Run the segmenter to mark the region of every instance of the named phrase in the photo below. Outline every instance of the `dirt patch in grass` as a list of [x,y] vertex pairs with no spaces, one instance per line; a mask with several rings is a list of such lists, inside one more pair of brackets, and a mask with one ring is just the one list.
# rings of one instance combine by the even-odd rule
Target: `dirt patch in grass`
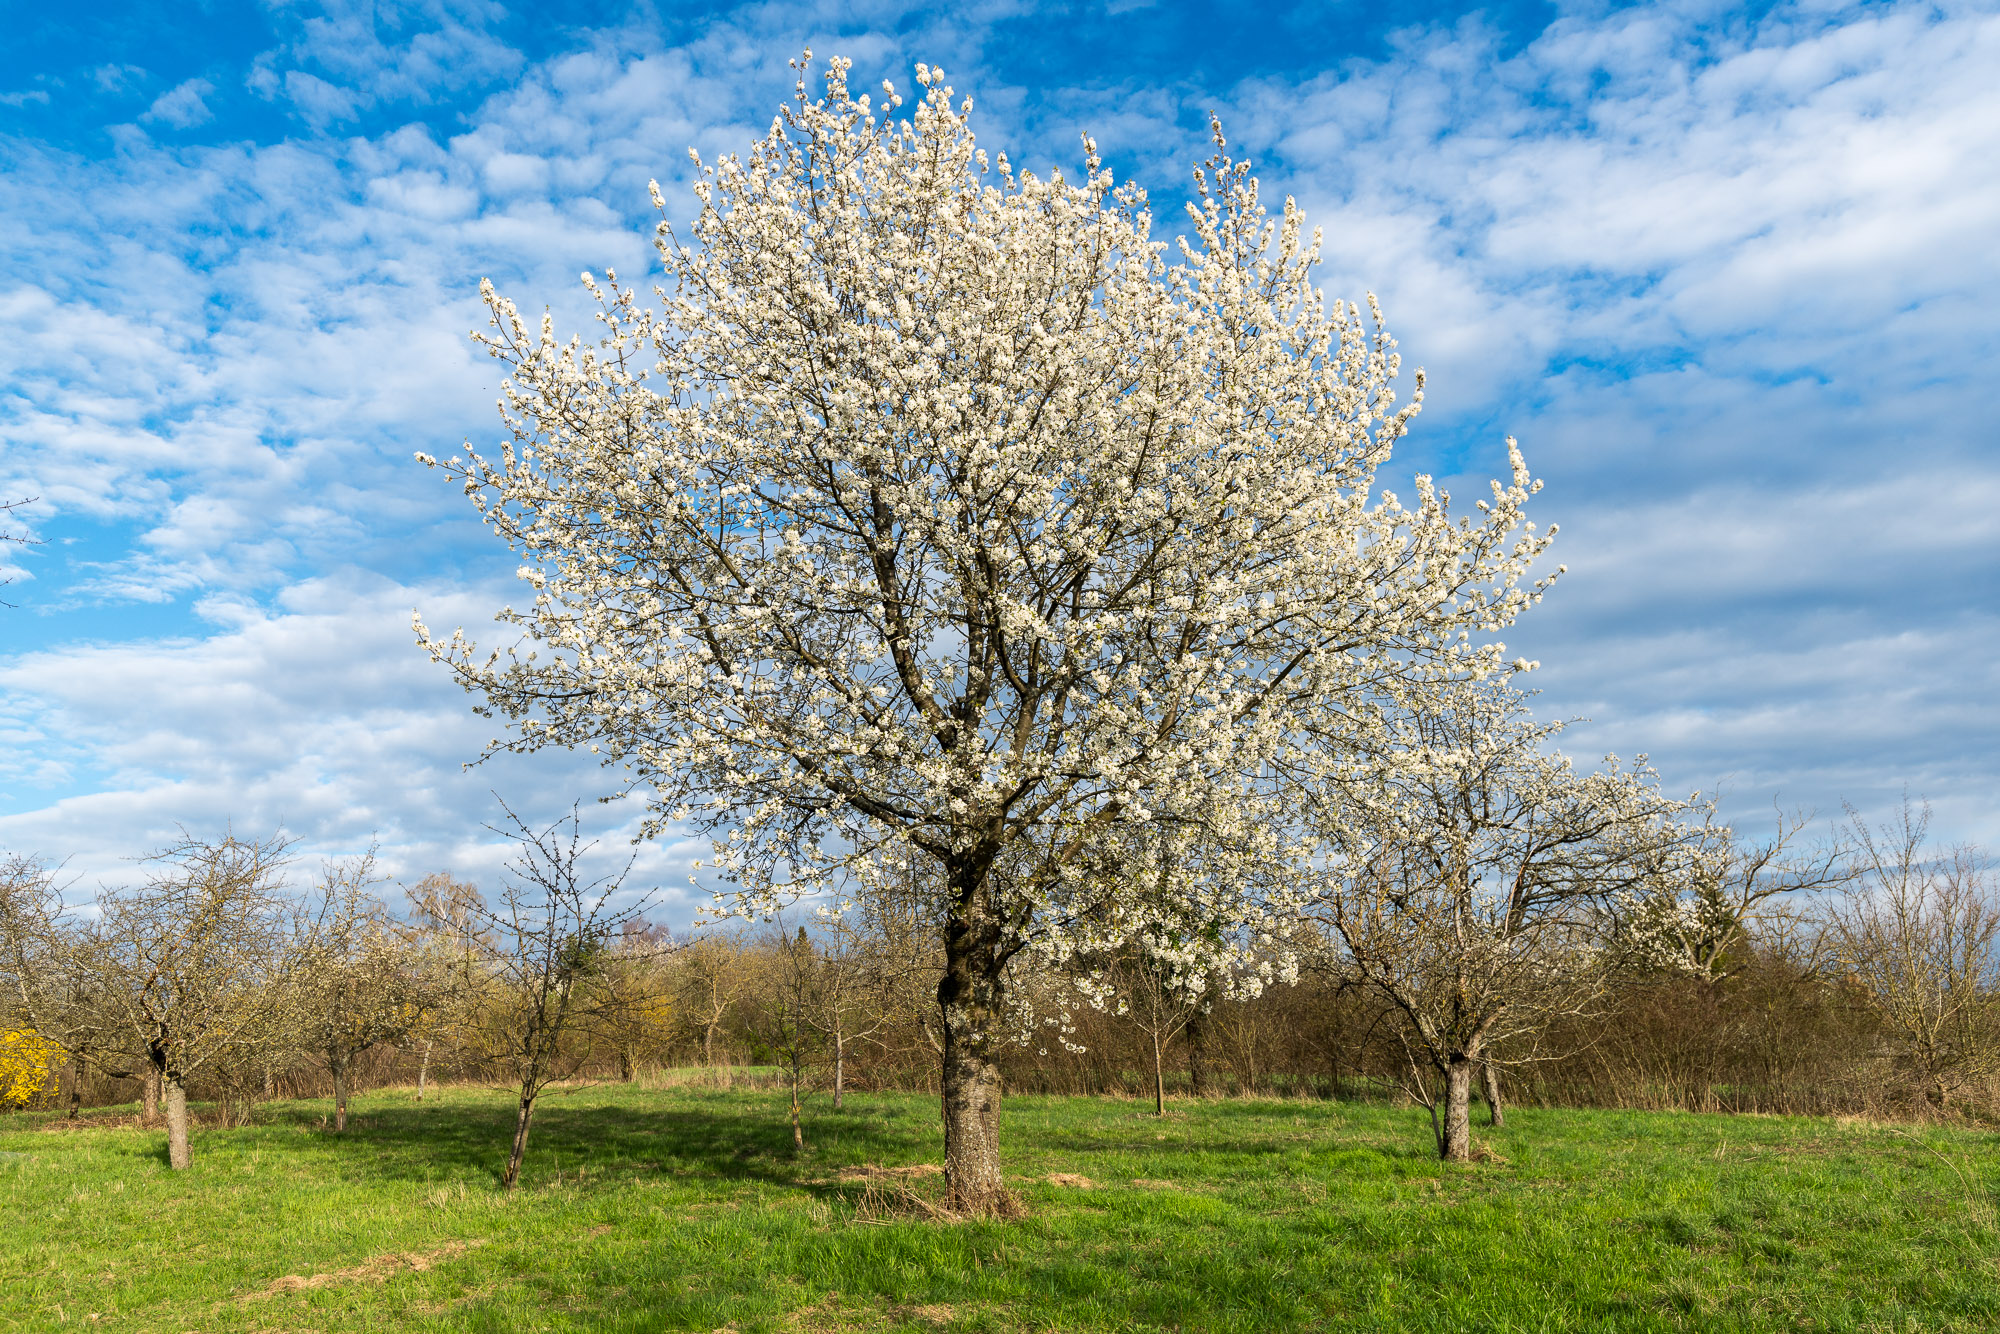
[[1090,1178],[1078,1174],[1068,1173],[1053,1173],[1044,1178],[1048,1183],[1055,1186],[1082,1189],[1093,1189],[1096,1185]]
[[910,1180],[944,1176],[944,1168],[939,1164],[924,1163],[900,1167],[886,1168],[871,1163],[842,1168],[837,1179],[844,1183],[884,1180]]
[[[958,1307],[944,1303],[915,1304],[901,1303],[843,1302],[838,1293],[830,1293],[820,1301],[789,1313],[785,1325],[788,1334],[858,1334],[913,1322],[934,1327],[950,1326],[959,1320]],[[733,1331],[735,1326],[728,1326],[724,1332]]]
[[380,1283],[405,1272],[422,1272],[486,1243],[483,1238],[449,1243],[428,1252],[393,1252],[373,1257],[360,1266],[309,1275],[285,1275],[274,1280],[262,1290],[241,1296],[238,1303],[246,1303],[292,1292],[311,1290],[348,1283]]

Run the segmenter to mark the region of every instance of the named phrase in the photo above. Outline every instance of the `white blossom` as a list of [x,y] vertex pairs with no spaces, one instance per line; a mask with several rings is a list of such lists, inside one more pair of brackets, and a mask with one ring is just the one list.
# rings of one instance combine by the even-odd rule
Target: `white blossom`
[[658,228],[666,281],[647,295],[605,274],[594,341],[562,338],[490,288],[486,349],[508,369],[499,451],[440,462],[523,564],[526,603],[501,615],[520,637],[498,653],[417,627],[424,646],[510,727],[495,750],[597,746],[652,803],[651,834],[680,812],[714,837],[713,869],[745,912],[836,885],[928,868],[947,954],[946,1045],[998,1041],[1010,969],[1045,969],[1147,932],[1197,941],[1221,965],[1281,911],[1288,869],[1308,853],[1286,788],[1340,780],[1385,723],[1445,684],[1508,669],[1504,646],[1488,638],[1544,592],[1524,574],[1552,537],[1521,526],[1535,483],[1515,446],[1476,519],[1455,517],[1430,477],[1417,476],[1409,503],[1375,484],[1423,397],[1398,402],[1399,356],[1375,305],[1329,301],[1311,282],[1321,243],[1291,199],[1274,219],[1217,132],[1181,237],[1160,241],[1145,192],[1113,181],[1087,139],[1080,173],[1039,176],[982,153],[940,70],[921,65],[908,116],[848,96],[847,61],[833,60],[817,99],[805,84],[749,154],[701,162],[691,229]]

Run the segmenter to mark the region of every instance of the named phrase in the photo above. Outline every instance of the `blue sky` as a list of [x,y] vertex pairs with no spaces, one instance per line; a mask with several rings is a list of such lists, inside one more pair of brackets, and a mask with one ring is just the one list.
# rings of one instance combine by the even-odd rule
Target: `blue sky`
[[[1720,786],[1746,830],[1783,804],[1886,814],[1904,791],[1930,799],[1945,835],[2000,843],[2000,134],[2000,9],[1991,4],[1563,6],[1024,4],[896,6],[195,2],[187,5],[0,6],[12,55],[0,78],[0,496],[39,495],[26,520],[43,546],[0,551],[14,578],[0,622],[0,847],[66,858],[88,880],[186,827],[291,830],[309,857],[380,842],[391,870],[492,872],[491,788],[541,815],[600,790],[597,771],[560,754],[464,773],[488,733],[411,641],[409,615],[477,628],[510,593],[510,568],[458,496],[410,455],[496,437],[494,368],[469,348],[480,277],[576,322],[579,270],[646,268],[647,178],[658,176],[683,215],[686,149],[738,150],[770,120],[799,48],[852,57],[864,85],[939,63],[978,102],[981,140],[1027,162],[1073,161],[1081,129],[1171,209],[1215,111],[1273,192],[1292,192],[1327,233],[1331,293],[1378,292],[1408,360],[1430,370],[1428,407],[1384,483],[1424,469],[1475,495],[1515,433],[1547,487],[1538,507],[1572,573],[1507,642],[1540,661],[1545,714],[1586,716],[1568,742],[1579,754],[1648,752],[1675,788]],[[639,873],[679,890],[696,849],[669,841],[645,850]]]

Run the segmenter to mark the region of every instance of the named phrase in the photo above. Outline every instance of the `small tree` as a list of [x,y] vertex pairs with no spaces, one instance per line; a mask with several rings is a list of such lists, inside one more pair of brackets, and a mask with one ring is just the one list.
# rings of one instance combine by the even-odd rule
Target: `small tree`
[[2000,1067],[2000,1013],[1996,1013],[1995,988],[2000,982],[2000,895],[1996,895],[1990,862],[1974,849],[1960,846],[1935,859],[1926,853],[1930,809],[1913,810],[1906,801],[1899,823],[1873,831],[1856,815],[1850,819],[1865,877],[1854,881],[1828,914],[1828,928],[1841,971],[1879,1013],[1901,1059],[1914,1071],[1932,1105],[1944,1110],[1973,1082]]
[[665,963],[676,947],[667,928],[635,919],[628,920],[604,953],[593,983],[595,991],[592,1007],[596,1026],[616,1053],[621,1081],[633,1081],[640,1060],[658,1060],[674,1040],[678,1018]]
[[99,893],[89,920],[67,911],[45,880],[38,894],[15,896],[8,932],[24,1007],[37,1028],[73,1053],[88,1053],[101,1065],[114,1053],[135,1054],[158,1077],[165,1091],[170,1165],[178,1171],[192,1165],[186,1085],[194,1075],[278,1042],[293,977],[292,941],[280,893],[285,841],[247,841],[228,835],[210,842],[188,837],[149,858],[154,872],[137,888]]
[[724,1035],[726,1020],[749,978],[742,947],[733,937],[711,931],[695,935],[681,946],[674,959],[675,994],[684,1023],[699,1032],[704,1062],[713,1077],[728,1083],[728,1064],[717,1069],[717,1038]]
[[377,882],[373,850],[361,857],[325,867],[316,918],[305,925],[292,994],[292,1019],[300,1045],[329,1073],[334,1089],[336,1134],[345,1132],[353,1071],[360,1058],[376,1047],[403,1043],[435,1007],[437,980],[427,976],[389,921],[386,906],[369,891]]
[[754,1003],[747,1007],[748,1033],[763,1055],[783,1067],[787,1078],[790,1123],[796,1153],[807,1150],[802,1127],[802,1099],[811,1077],[820,1070],[826,1055],[826,999],[823,993],[824,977],[818,950],[802,926],[789,934],[780,923],[767,941],[754,992]]
[[1460,523],[1426,477],[1409,508],[1375,482],[1418,404],[1395,405],[1399,361],[1374,309],[1327,301],[1311,283],[1320,245],[1291,200],[1272,218],[1248,169],[1223,146],[1196,174],[1185,239],[1161,242],[1144,191],[1116,183],[1088,138],[1078,174],[1041,177],[986,154],[942,73],[919,65],[920,103],[850,96],[847,61],[831,61],[818,99],[801,71],[794,98],[750,154],[701,167],[690,245],[662,226],[663,310],[612,276],[597,284],[604,339],[588,348],[531,325],[488,285],[490,352],[507,366],[502,453],[440,462],[519,557],[532,601],[506,613],[525,650],[497,655],[417,627],[427,649],[515,733],[496,748],[587,747],[623,767],[655,802],[649,833],[686,820],[715,835],[715,870],[753,917],[849,877],[890,882],[921,860],[943,965],[937,993],[950,1204],[973,1213],[1008,1207],[999,1156],[1000,1051],[1022,1030],[1013,978],[1061,968],[1077,949],[1106,950],[1147,925],[1123,880],[1089,875],[1100,863],[1169,868],[1170,899],[1200,904],[1230,954],[1279,917],[1302,854],[1277,776],[1338,767],[1326,739],[1368,730],[1372,708],[1499,668],[1505,650],[1485,638],[1541,595],[1520,576],[1547,539],[1521,527],[1533,483],[1517,451],[1478,523]]
[[436,1046],[443,1041],[461,1054],[490,981],[484,967],[494,942],[486,924],[486,906],[476,885],[437,871],[405,891],[410,916],[402,927],[411,965],[422,978],[423,1008],[417,1013],[408,1038],[419,1050],[417,1101],[424,1099]]
[[816,954],[814,1003],[804,1014],[806,1022],[820,1035],[831,1066],[831,1093],[834,1110],[844,1108],[849,1051],[857,1044],[875,1042],[890,1028],[909,1021],[923,1006],[922,989],[935,990],[935,975],[923,968],[922,947],[898,919],[890,917],[891,904],[880,895],[864,894],[862,903],[823,914],[821,930],[811,944]]
[[1103,981],[1115,1003],[1117,1014],[1146,1041],[1151,1063],[1156,1115],[1165,1116],[1164,1057],[1173,1042],[1211,1001],[1203,977],[1185,975],[1169,961],[1139,946],[1120,952],[1107,970]]
[[1471,1083],[1482,1068],[1562,1015],[1576,1015],[1597,998],[1610,961],[1600,933],[1604,906],[1622,891],[1689,873],[1699,846],[1697,833],[1678,822],[1690,803],[1663,797],[1644,762],[1583,773],[1544,746],[1560,726],[1531,722],[1519,692],[1498,683],[1466,689],[1446,711],[1408,715],[1393,731],[1400,753],[1391,764],[1339,788],[1318,812],[1330,836],[1336,867],[1325,883],[1320,916],[1339,952],[1338,964],[1385,999],[1411,1070],[1410,1092],[1429,1109],[1440,1157],[1469,1160]]
[[490,1019],[496,1023],[518,1092],[516,1124],[502,1180],[503,1189],[512,1190],[518,1180],[538,1097],[549,1084],[572,1075],[588,1056],[588,1047],[569,1041],[588,1029],[592,1017],[589,989],[624,922],[641,916],[650,895],[622,907],[613,907],[631,865],[609,878],[587,879],[581,863],[595,845],[583,843],[576,811],[544,829],[534,831],[509,809],[507,828],[498,829],[517,845],[498,905],[480,910],[485,970],[495,983]]

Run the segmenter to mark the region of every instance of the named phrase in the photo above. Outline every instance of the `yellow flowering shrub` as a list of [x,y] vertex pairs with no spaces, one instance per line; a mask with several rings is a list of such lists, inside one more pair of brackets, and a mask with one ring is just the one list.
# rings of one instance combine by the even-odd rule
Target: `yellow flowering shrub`
[[63,1055],[60,1045],[46,1038],[31,1028],[0,1028],[0,1109],[12,1109],[24,1106],[55,1085],[57,1068]]

